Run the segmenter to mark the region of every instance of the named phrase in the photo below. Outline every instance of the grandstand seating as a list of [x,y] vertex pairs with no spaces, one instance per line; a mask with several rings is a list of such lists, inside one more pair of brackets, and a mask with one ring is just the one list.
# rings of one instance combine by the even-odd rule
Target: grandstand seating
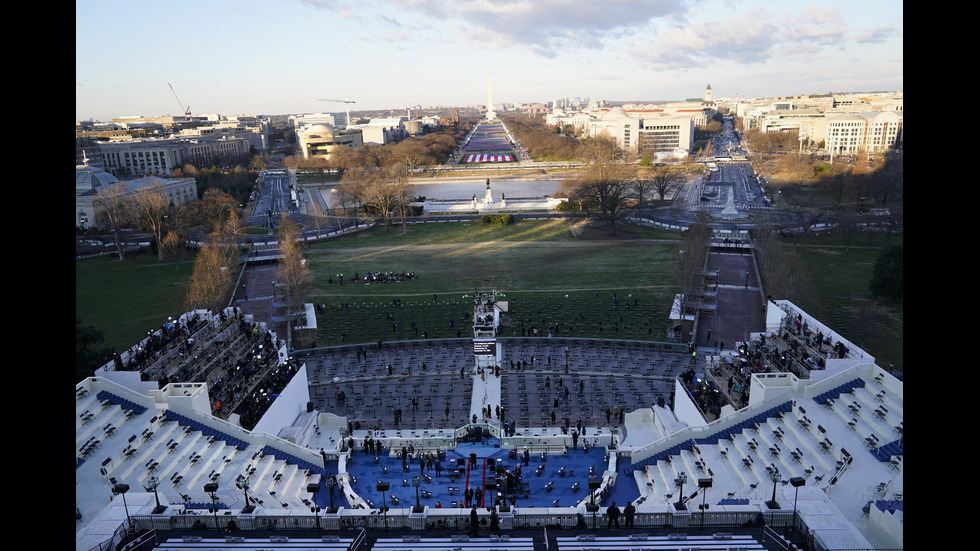
[[206,538],[199,536],[187,536],[180,538],[172,538],[160,543],[155,549],[165,551],[216,550],[260,551],[267,550],[274,544],[276,549],[327,550],[348,550],[353,542],[353,538],[341,538],[335,535],[328,535],[321,538],[290,538],[286,536],[272,536],[261,538],[230,535],[221,538]]
[[654,536],[635,534],[627,536],[595,536],[590,534],[571,537],[557,537],[558,551],[584,551],[621,550],[626,549],[640,551],[716,550],[720,551],[751,550],[764,551],[765,547],[750,536],[727,533],[719,533],[712,535],[700,536],[681,534]]
[[473,537],[462,535],[447,537],[423,537],[416,535],[397,538],[379,538],[370,549],[381,551],[488,551],[492,549],[498,551],[534,551],[534,538],[526,537],[512,537],[506,534],[501,536]]
[[248,447],[248,443],[243,440],[234,437],[208,426],[188,417],[175,412],[171,410],[165,410],[160,414],[168,420],[175,421],[180,425],[195,431],[199,431],[206,437],[213,437],[224,442],[229,445],[233,446],[239,450],[244,450]]

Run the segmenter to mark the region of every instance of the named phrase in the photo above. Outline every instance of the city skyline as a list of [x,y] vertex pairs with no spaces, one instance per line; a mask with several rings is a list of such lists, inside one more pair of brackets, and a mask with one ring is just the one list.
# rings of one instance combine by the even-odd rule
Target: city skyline
[[351,111],[438,105],[457,106],[486,104],[487,74],[492,76],[495,103],[545,102],[564,97],[593,97],[616,101],[680,100],[700,96],[709,84],[717,98],[903,89],[903,4],[884,0],[862,3],[825,0],[818,4],[756,0],[613,0],[578,4],[574,0],[502,1],[457,0],[282,0],[274,3],[249,0],[177,1],[162,5],[109,0],[76,2],[76,120],[109,120],[116,117],[180,115],[187,106],[193,114],[278,114],[344,111],[344,103],[321,102],[317,99],[351,99]]

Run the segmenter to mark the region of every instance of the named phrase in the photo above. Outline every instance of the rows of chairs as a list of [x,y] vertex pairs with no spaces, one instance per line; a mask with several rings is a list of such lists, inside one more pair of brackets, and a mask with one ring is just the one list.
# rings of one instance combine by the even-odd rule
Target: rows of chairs
[[829,399],[832,406],[833,401],[838,399],[843,394],[852,392],[858,388],[864,388],[866,382],[861,378],[855,378],[813,398],[818,404],[827,405]]
[[146,407],[135,403],[131,401],[113,394],[106,391],[100,391],[97,395],[97,399],[100,401],[106,401],[110,404],[120,406],[123,410],[128,412],[131,411],[138,415],[143,413],[148,410]]
[[[632,469],[648,479],[648,491],[655,492],[661,489],[670,494],[675,486],[669,482],[673,474],[683,471],[700,473],[712,479],[716,476],[700,451],[699,446],[717,446],[719,455],[730,463],[730,467],[742,466],[733,472],[734,479],[741,479],[753,489],[778,471],[786,484],[791,476],[813,477],[818,483],[824,475],[816,475],[818,468],[830,469],[832,464],[819,457],[808,457],[804,449],[811,449],[806,444],[806,436],[815,434],[805,429],[794,431],[787,425],[774,427],[771,439],[765,426],[773,419],[783,420],[785,412],[794,409],[791,401],[772,408],[766,412],[745,420],[740,424],[711,436],[676,445],[653,456],[636,462]],[[759,461],[766,449],[772,462]],[[812,438],[812,447],[818,450],[818,441]],[[737,496],[737,490],[728,493],[729,499]],[[665,488],[658,488],[656,483],[659,478]],[[745,455],[738,455],[740,447]],[[805,415],[801,412],[795,415]]]
[[[890,410],[886,402],[890,398],[885,389],[857,392],[865,387],[863,379],[856,379],[818,396],[815,400],[838,414],[845,420],[848,428],[856,432],[860,427],[869,428],[868,436],[864,438],[864,443],[879,461],[888,462],[894,457],[903,455],[903,420],[893,425],[892,418],[901,417],[901,411],[891,411],[901,409],[900,401]],[[876,435],[892,430],[897,434],[898,438],[893,440],[885,440]],[[847,393],[851,393],[854,398],[845,404],[839,397]],[[881,377],[875,377],[875,383],[880,384]]]
[[239,450],[245,450],[249,444],[245,441],[203,424],[195,420],[168,409],[163,411],[161,415],[169,421],[173,421],[192,430],[201,431],[208,439],[220,440],[234,447]]

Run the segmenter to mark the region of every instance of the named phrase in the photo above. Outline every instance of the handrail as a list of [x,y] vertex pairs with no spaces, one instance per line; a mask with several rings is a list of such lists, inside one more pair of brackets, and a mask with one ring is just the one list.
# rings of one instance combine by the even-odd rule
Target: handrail
[[366,542],[366,529],[363,527],[361,527],[360,531],[351,544],[348,548],[348,551],[356,551],[360,546]]

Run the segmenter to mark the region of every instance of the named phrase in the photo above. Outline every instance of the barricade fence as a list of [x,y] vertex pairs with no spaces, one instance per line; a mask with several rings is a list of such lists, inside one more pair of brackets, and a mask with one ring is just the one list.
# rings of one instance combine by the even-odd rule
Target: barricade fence
[[[422,513],[412,513],[411,506],[383,513],[376,510],[343,510],[337,513],[274,515],[234,515],[229,512],[190,514],[132,516],[132,520],[137,530],[196,531],[205,530],[226,531],[231,527],[239,531],[268,531],[355,530],[361,528],[396,531],[413,530],[464,530],[469,528],[470,513],[468,509],[438,509],[428,508]],[[662,513],[636,513],[633,528],[668,529],[707,528],[739,528],[756,526],[760,521],[758,511],[726,512],[702,512],[693,511],[688,514]],[[605,528],[609,520],[603,507],[595,512],[553,512],[515,507],[510,512],[500,512],[501,529],[576,528]],[[800,530],[801,524],[793,512],[762,512],[762,522],[767,526],[779,529],[795,527]],[[491,512],[486,508],[478,508],[481,527],[489,526]],[[624,526],[624,517],[620,514],[619,525]]]
[[[449,532],[468,532],[470,528],[470,512],[465,509],[427,509],[421,513],[413,513],[410,507],[385,513],[374,510],[341,510],[337,513],[274,515],[234,515],[229,512],[164,515],[139,515],[131,517],[133,533],[214,531],[217,536],[223,537],[231,531],[247,537],[247,532],[312,532],[363,531],[402,533],[406,531]],[[687,530],[758,530],[763,540],[791,549],[818,550],[814,535],[795,512],[774,511],[766,512],[748,510],[739,511],[672,513],[636,513],[632,529],[683,533]],[[593,512],[555,512],[514,508],[510,511],[500,513],[500,527],[502,531],[515,530],[563,529],[585,531],[606,529],[610,521],[603,508]],[[490,511],[486,508],[477,509],[480,521],[479,533],[489,534]],[[901,549],[822,549],[822,551],[901,551]],[[625,519],[620,514],[619,527],[625,527]]]

